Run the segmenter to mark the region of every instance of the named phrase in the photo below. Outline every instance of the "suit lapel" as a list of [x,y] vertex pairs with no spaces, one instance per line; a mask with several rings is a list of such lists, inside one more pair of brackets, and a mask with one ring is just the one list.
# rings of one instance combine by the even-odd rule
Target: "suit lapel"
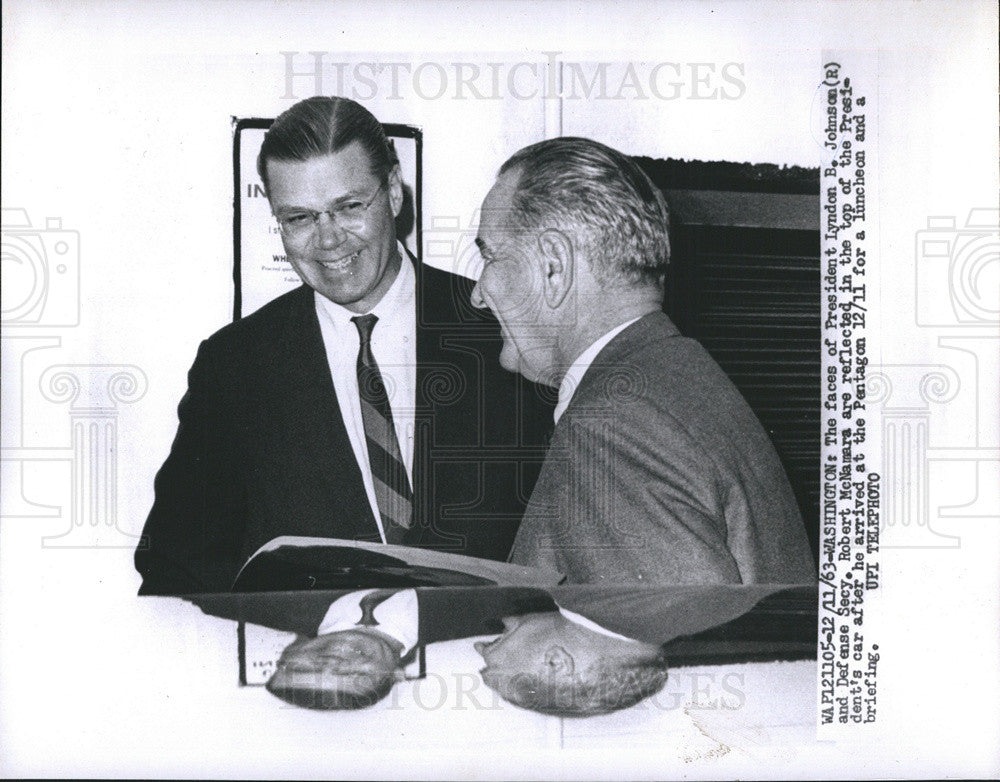
[[[462,322],[462,293],[454,287],[455,276],[414,261],[416,275],[416,362],[415,434],[413,467],[414,523],[403,542],[410,545],[428,545],[432,538],[439,546],[441,541],[433,536],[441,531],[434,527],[442,505],[448,503],[440,481],[431,468],[431,455],[436,445],[440,446],[440,438],[446,438],[459,414],[456,407],[442,405],[429,391],[434,385],[434,373],[441,372],[442,368],[454,366],[454,353],[449,353],[443,342],[446,337],[455,335]],[[462,540],[454,539],[452,543],[461,544]]]
[[412,467],[412,482],[414,505],[414,516],[411,528],[404,537],[403,543],[416,545],[422,537],[427,520],[434,517],[433,508],[428,504],[434,494],[426,484],[432,475],[427,462],[431,447],[432,423],[433,412],[426,393],[428,373],[433,364],[439,357],[438,332],[430,327],[426,319],[428,313],[437,313],[437,309],[426,304],[425,297],[435,290],[434,285],[425,285],[425,276],[430,268],[414,262],[416,284],[415,290],[416,344],[416,376],[414,449]]
[[427,376],[431,363],[439,357],[440,352],[438,344],[439,334],[436,329],[430,328],[426,318],[430,313],[439,314],[440,310],[434,303],[426,303],[424,298],[436,292],[436,286],[425,284],[425,276],[434,272],[428,267],[414,263],[415,275],[416,355],[417,368],[416,377],[416,408],[418,416],[429,409],[429,403],[425,392]]
[[266,411],[281,419],[282,424],[273,431],[285,433],[270,444],[279,459],[289,466],[289,480],[320,481],[320,493],[293,491],[290,496],[310,497],[300,512],[320,516],[309,521],[328,535],[354,539],[378,540],[377,528],[351,444],[344,426],[315,309],[313,291],[304,285],[299,289],[273,356],[276,377],[280,386],[274,397],[274,410]]

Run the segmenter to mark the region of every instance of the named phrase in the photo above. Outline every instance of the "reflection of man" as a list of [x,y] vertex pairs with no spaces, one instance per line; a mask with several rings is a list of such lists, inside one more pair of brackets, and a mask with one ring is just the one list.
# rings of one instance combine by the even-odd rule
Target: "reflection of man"
[[667,666],[691,665],[812,658],[815,654],[816,588],[783,589],[773,586],[742,586],[704,585],[661,589],[606,587],[599,591],[568,587],[554,590],[558,610],[504,618],[504,634],[491,642],[475,642],[486,666],[481,671],[484,682],[509,702],[534,711],[561,716],[590,716],[615,711],[632,705],[660,691],[667,679]]
[[478,238],[484,265],[472,302],[497,314],[504,337],[502,366],[559,388],[555,430],[548,454],[510,555],[514,563],[548,566],[567,574],[569,582],[636,581],[659,583],[803,583],[816,576],[796,501],[769,439],[738,391],[699,344],[682,336],[661,309],[664,275],[669,257],[667,208],[660,193],[634,163],[615,150],[583,138],[559,138],[528,146],[505,163],[484,202]]
[[331,709],[355,709],[371,705],[386,696],[395,682],[403,677],[402,661],[416,645],[416,592],[409,590],[394,593],[386,590],[366,590],[348,594],[333,603],[317,629],[315,638],[301,637],[285,649],[267,686],[270,692],[292,704],[308,708]]
[[156,498],[135,557],[145,594],[228,590],[239,567],[259,546],[280,535],[344,538],[418,545],[493,559],[505,559],[535,475],[517,437],[542,430],[530,414],[535,395],[495,367],[499,341],[496,324],[468,311],[469,281],[428,267],[416,266],[396,239],[394,221],[404,201],[397,156],[377,120],[361,106],[347,99],[316,97],[298,103],[275,120],[263,143],[257,164],[290,262],[305,284],[203,342],[189,376],[189,388],[179,408],[180,426],[169,457],[156,478]]
[[273,593],[269,595],[209,596],[197,600],[205,612],[244,619],[300,634],[284,651],[267,686],[270,692],[294,705],[319,709],[353,709],[371,705],[387,695],[394,683],[403,678],[403,667],[414,646],[496,632],[500,616],[550,610],[553,604],[547,593],[535,588],[509,587],[505,588],[374,590],[355,591],[330,602],[330,597],[319,593]]
[[659,644],[642,642],[608,631],[580,615],[559,607],[544,590],[527,588],[472,589],[352,592],[334,602],[320,623],[314,638],[300,638],[285,649],[266,688],[273,694],[294,705],[322,709],[353,709],[373,704],[384,697],[403,676],[403,662],[415,643],[424,644],[502,631],[493,643],[475,643],[488,666],[482,671],[484,682],[508,701],[543,713],[598,714],[626,707],[658,691],[666,681],[667,669]]
[[591,716],[626,708],[659,691],[666,683],[668,662],[660,644],[641,641],[615,633],[567,609],[559,608],[553,611],[503,618],[503,634],[491,642],[477,641],[474,645],[486,664],[481,671],[484,683],[511,703],[538,712],[560,716]]
[[359,591],[335,599],[320,593],[203,596],[195,600],[208,613],[254,622],[304,635],[285,650],[267,689],[294,705],[327,709],[359,708],[380,700],[402,676],[403,663],[414,645],[498,633],[496,640],[475,643],[485,662],[483,681],[511,703],[544,713],[584,717],[627,707],[658,691],[666,681],[668,665],[741,660],[795,659],[815,654],[816,589],[784,590],[763,586],[690,586],[665,589],[606,588],[599,592],[583,588],[556,588],[554,596],[540,589],[518,587]]

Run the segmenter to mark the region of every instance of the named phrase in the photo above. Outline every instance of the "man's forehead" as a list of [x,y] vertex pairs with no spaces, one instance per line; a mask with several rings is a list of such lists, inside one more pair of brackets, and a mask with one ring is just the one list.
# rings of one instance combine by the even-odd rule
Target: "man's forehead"
[[358,142],[353,142],[336,152],[314,156],[301,160],[268,159],[266,164],[269,183],[273,196],[287,189],[302,190],[334,190],[349,191],[353,189],[369,187],[374,177],[368,154]]
[[514,172],[505,172],[499,176],[484,199],[481,209],[480,224],[487,223],[494,227],[505,223],[511,207],[515,193],[518,178]]

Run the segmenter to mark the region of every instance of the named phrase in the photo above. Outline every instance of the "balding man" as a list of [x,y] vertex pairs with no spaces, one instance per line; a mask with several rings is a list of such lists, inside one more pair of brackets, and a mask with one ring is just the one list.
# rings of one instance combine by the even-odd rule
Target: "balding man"
[[557,388],[556,426],[548,454],[515,541],[510,560],[516,563],[551,567],[566,574],[570,583],[628,581],[659,583],[801,583],[815,580],[814,565],[796,501],[769,438],[734,385],[700,344],[683,336],[661,309],[669,251],[667,207],[661,194],[630,158],[602,144],[584,138],[558,138],[531,145],[508,159],[484,202],[477,240],[484,264],[471,301],[497,315],[505,341],[499,358],[504,368]]

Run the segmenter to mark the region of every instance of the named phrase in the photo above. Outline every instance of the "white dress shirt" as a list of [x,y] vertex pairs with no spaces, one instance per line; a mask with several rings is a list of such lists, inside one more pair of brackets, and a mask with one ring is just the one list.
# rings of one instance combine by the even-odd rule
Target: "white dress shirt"
[[[416,394],[416,313],[415,272],[404,247],[398,245],[402,261],[400,270],[388,291],[370,312],[378,318],[371,337],[371,347],[386,389],[403,462],[412,488],[412,479]],[[361,472],[369,502],[383,542],[385,537],[375,493],[359,396],[356,365],[360,344],[359,333],[351,318],[359,315],[331,301],[317,292],[315,296],[315,304],[326,353],[344,425]]]
[[556,424],[568,406],[576,390],[593,361],[599,353],[613,338],[630,325],[641,318],[636,317],[612,329],[591,344],[571,365],[564,376],[559,387],[557,404],[553,414]]
[[[378,625],[373,627],[400,642],[404,646],[400,656],[405,657],[418,642],[418,604],[415,590],[409,589],[397,592],[376,606],[373,612],[373,616]],[[318,628],[317,635],[321,635],[346,630],[357,630],[362,617],[361,598],[377,590],[369,589],[350,593],[332,603]]]

